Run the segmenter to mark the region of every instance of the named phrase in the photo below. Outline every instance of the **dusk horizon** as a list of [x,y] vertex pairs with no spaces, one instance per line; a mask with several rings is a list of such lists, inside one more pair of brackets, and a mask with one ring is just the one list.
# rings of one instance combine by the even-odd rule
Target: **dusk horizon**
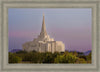
[[40,33],[42,25],[43,15],[44,12],[45,18],[46,30],[48,35],[50,35],[50,37],[57,41],[62,41],[65,45],[65,50],[72,51],[86,52],[87,51],[92,50],[92,28],[91,30],[92,24],[92,13],[91,8],[44,8],[46,9],[38,8],[9,8],[8,11],[8,29],[9,47],[9,51],[13,49],[22,49],[22,44],[28,41],[33,41],[35,37],[36,39]]

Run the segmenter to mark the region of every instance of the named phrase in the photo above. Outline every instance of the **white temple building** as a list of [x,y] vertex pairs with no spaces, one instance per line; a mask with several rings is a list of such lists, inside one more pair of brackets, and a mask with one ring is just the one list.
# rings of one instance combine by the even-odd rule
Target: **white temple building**
[[47,34],[46,29],[44,16],[43,14],[43,19],[42,28],[39,36],[32,41],[27,42],[23,44],[23,50],[29,52],[35,50],[33,51],[42,52],[53,52],[51,53],[58,52],[64,52],[65,50],[65,46],[62,41],[54,41],[54,39],[53,38],[49,38],[51,37]]

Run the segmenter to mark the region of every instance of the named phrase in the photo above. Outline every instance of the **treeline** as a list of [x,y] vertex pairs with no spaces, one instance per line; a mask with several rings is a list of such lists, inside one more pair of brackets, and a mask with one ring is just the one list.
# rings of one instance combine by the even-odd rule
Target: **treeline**
[[42,53],[34,51],[31,52],[19,51],[20,52],[12,53],[9,52],[9,63],[73,63],[77,64],[82,63],[91,63],[91,51],[90,54],[86,56],[84,55],[82,54],[84,53],[75,52],[77,51],[71,52],[66,51],[63,53],[56,52],[54,53],[49,52],[43,53]]

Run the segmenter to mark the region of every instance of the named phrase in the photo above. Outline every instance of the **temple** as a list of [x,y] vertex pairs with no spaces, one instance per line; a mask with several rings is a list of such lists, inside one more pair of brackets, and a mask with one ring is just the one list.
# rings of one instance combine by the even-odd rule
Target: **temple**
[[29,52],[35,50],[33,51],[42,52],[53,52],[51,53],[58,52],[64,52],[65,50],[65,46],[62,41],[54,41],[54,39],[49,37],[49,36],[46,31],[46,28],[44,15],[43,13],[43,19],[41,31],[39,36],[32,41],[24,43],[23,46],[23,50]]

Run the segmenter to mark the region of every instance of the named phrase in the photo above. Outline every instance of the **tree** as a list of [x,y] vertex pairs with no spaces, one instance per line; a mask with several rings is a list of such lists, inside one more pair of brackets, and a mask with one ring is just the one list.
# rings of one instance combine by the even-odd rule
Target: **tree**
[[73,55],[78,56],[78,54],[75,50],[73,53]]
[[11,53],[9,53],[9,63],[19,63],[23,60],[21,58]]
[[[52,55],[53,59],[57,57],[57,55],[58,55],[62,54],[58,52],[56,52],[52,53]],[[54,60],[53,61],[54,63]]]
[[78,58],[76,63],[87,63],[84,58]]
[[46,52],[45,55],[45,59],[44,57],[43,63],[53,63],[54,62],[54,58],[52,53],[50,52]]
[[58,55],[55,59],[55,63],[75,63],[77,59],[77,57],[71,53],[66,54],[68,55],[62,54],[64,55]]
[[37,52],[33,53],[32,52],[31,58],[31,62],[34,63],[42,63],[42,57],[41,53]]
[[92,56],[91,55],[91,51],[90,54],[86,56],[87,63],[91,63]]
[[64,54],[66,55],[70,52],[67,51],[65,51]]
[[79,58],[83,58],[83,59],[87,60],[86,56],[84,55],[80,56],[79,57]]

